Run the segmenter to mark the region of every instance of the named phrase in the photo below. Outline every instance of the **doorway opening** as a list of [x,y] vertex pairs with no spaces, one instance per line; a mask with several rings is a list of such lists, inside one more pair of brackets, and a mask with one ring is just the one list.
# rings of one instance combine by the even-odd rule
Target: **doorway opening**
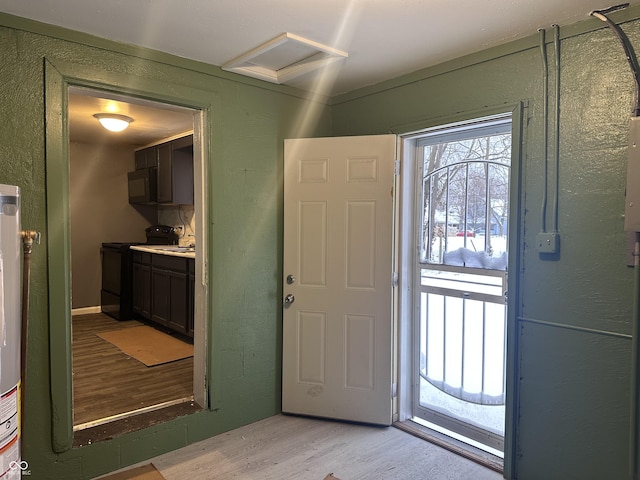
[[[204,278],[206,225],[204,195],[204,167],[202,141],[202,111],[94,89],[70,86],[68,90],[69,150],[69,208],[71,267],[73,427],[75,443],[94,427],[111,424],[111,436],[118,421],[126,432],[205,408],[205,323],[206,289]],[[189,154],[192,200],[168,201],[161,203],[130,203],[128,173],[139,170],[136,151],[158,148],[171,143],[180,144],[180,150],[174,150],[174,159]],[[185,247],[185,251],[165,258],[185,263],[184,273],[173,265],[154,271],[151,263],[141,265],[138,271],[146,269],[149,279],[144,288],[155,283],[157,288],[167,288],[159,298],[179,298],[164,305],[175,316],[191,320],[180,329],[170,318],[140,314],[135,305],[123,306],[127,301],[135,303],[136,272],[132,251],[135,246],[144,247],[150,237],[147,229],[158,226],[171,226],[170,240],[159,242]],[[160,341],[176,340],[193,346],[193,355],[185,358],[165,359],[151,367],[137,360],[126,351],[103,339],[101,334],[147,326],[165,335]],[[94,117],[94,113],[115,112],[134,118],[129,128],[119,133],[107,132]],[[117,268],[118,294],[115,300],[105,301],[105,268]],[[120,244],[119,261],[104,268],[106,256],[104,247]],[[186,148],[181,144],[192,137],[193,147]]]
[[412,384],[410,417],[414,422],[497,457],[504,456],[506,369],[508,230],[511,166],[511,114],[504,114],[436,128],[406,137],[403,145],[406,171],[404,187],[403,215],[409,225],[402,230],[404,250],[403,264],[410,272],[405,277],[411,286],[404,321],[412,323],[410,371],[403,374]]

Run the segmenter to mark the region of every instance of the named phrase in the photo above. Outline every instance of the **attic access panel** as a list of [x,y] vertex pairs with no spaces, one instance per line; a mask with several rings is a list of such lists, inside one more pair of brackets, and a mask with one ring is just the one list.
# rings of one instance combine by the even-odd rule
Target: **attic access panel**
[[330,47],[287,32],[276,37],[222,65],[222,69],[278,84],[282,84],[292,79],[317,69],[348,57],[348,53]]

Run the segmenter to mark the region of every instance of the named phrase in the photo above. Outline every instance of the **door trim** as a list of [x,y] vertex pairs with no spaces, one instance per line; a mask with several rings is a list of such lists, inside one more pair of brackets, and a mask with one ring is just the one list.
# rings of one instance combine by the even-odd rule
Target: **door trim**
[[[49,323],[50,386],[52,414],[52,450],[61,453],[73,447],[72,343],[71,338],[71,279],[69,220],[69,204],[68,87],[76,86],[121,93],[128,96],[145,98],[164,103],[170,103],[201,111],[200,120],[195,119],[194,145],[201,145],[202,156],[194,161],[201,166],[202,212],[199,216],[202,234],[198,240],[201,268],[195,272],[201,280],[196,302],[196,331],[203,333],[201,342],[195,348],[194,373],[204,377],[194,395],[196,399],[201,399],[206,409],[211,386],[207,347],[209,306],[211,291],[207,287],[209,276],[209,264],[207,260],[211,247],[206,241],[208,237],[209,199],[205,189],[210,173],[210,147],[207,141],[211,131],[211,110],[217,99],[213,93],[178,85],[67,62],[44,58],[45,86],[45,126],[46,176],[48,293]],[[196,363],[202,364],[202,368],[195,368]],[[139,86],[136,90],[131,85]]]

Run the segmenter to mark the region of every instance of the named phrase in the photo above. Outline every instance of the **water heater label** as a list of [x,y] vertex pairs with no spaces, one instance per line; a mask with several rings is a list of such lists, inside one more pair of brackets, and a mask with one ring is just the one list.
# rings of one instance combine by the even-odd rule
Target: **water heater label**
[[0,449],[2,449],[11,437],[18,435],[18,385],[17,385],[7,392],[3,393],[0,397]]
[[18,412],[19,398],[19,384],[0,396],[0,477],[5,478],[4,476],[8,474],[7,479],[20,478],[21,473],[21,469],[15,467],[20,465],[19,430]]

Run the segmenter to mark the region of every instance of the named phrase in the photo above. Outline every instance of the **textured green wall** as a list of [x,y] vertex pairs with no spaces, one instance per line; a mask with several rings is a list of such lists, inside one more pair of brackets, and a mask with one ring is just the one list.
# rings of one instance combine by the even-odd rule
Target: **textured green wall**
[[[309,102],[296,90],[227,74],[218,68],[54,28],[0,14],[0,116],[0,183],[20,185],[23,200],[22,227],[42,232],[42,244],[34,248],[24,437],[25,454],[33,478],[68,479],[90,478],[280,412],[282,191],[282,153],[284,137],[330,135],[331,119],[325,105],[313,105],[316,118],[306,131],[299,131],[299,113],[310,110]],[[49,375],[51,368],[65,367],[65,315],[49,314],[49,305],[60,302],[61,285],[48,286],[48,268],[58,269],[52,275],[63,277],[64,262],[58,267],[65,244],[57,239],[64,226],[59,224],[62,201],[52,190],[63,189],[56,178],[64,176],[64,138],[45,138],[60,133],[63,104],[54,102],[45,116],[45,93],[54,80],[70,75],[99,86],[120,85],[130,92],[161,91],[163,99],[187,97],[193,102],[210,107],[208,200],[210,237],[209,254],[210,303],[208,357],[210,410],[107,441],[55,453],[52,443],[52,432],[64,439],[66,428],[52,429],[52,420],[65,422],[66,408],[56,409],[50,398],[64,398],[70,389],[64,374]],[[47,250],[52,241],[58,251]],[[48,196],[45,190],[48,180],[51,188]]]
[[[625,265],[626,238],[622,229],[627,132],[633,82],[617,39],[595,19],[562,29],[559,206],[560,255],[543,257],[535,249],[535,236],[540,229],[543,169],[542,66],[536,36],[333,99],[309,131],[297,132],[301,113],[309,110],[309,104],[290,89],[232,77],[219,69],[0,15],[0,115],[0,182],[20,185],[23,195],[23,227],[43,231],[43,245],[34,249],[33,264],[25,455],[35,478],[89,478],[280,411],[280,302],[282,226],[282,138],[305,135],[400,133],[481,113],[487,109],[524,102],[525,127],[523,141],[520,239],[516,272],[519,290],[510,294],[516,320],[517,381],[511,385],[516,397],[513,475],[520,479],[617,479],[626,477],[628,440],[632,290],[632,273]],[[47,270],[47,249],[45,147],[43,58],[84,68],[139,78],[143,89],[146,82],[165,82],[208,92],[202,102],[213,96],[210,160],[211,298],[209,365],[213,412],[205,412],[111,440],[57,454],[51,448],[52,406],[48,396],[65,388],[49,375],[50,357],[58,354],[56,343],[49,352],[50,325],[58,325],[61,319],[49,317]],[[633,9],[618,15],[636,46],[640,41],[640,10]]]
[[[514,461],[511,473],[521,480],[586,479],[627,479],[631,348],[632,272],[625,264],[626,239],[623,224],[627,138],[633,91],[632,76],[618,40],[601,22],[591,19],[561,29],[560,82],[559,229],[562,244],[559,255],[541,255],[535,249],[535,236],[540,231],[544,169],[543,74],[538,35],[410,75],[403,78],[333,99],[334,135],[370,134],[392,132],[405,133],[419,128],[482,114],[486,108],[523,102],[525,119],[521,173],[519,241],[517,263],[509,276],[518,275],[518,291],[509,293],[517,335],[509,348],[517,354],[517,370],[510,391],[516,394],[513,421],[516,429],[510,446]],[[549,44],[550,84],[549,92],[550,154],[553,160],[555,65],[554,48]],[[639,8],[618,16],[634,45],[640,45]],[[554,177],[551,165],[548,212],[551,208]],[[553,29],[547,31],[547,42],[553,41]],[[554,225],[549,214],[546,228]]]

